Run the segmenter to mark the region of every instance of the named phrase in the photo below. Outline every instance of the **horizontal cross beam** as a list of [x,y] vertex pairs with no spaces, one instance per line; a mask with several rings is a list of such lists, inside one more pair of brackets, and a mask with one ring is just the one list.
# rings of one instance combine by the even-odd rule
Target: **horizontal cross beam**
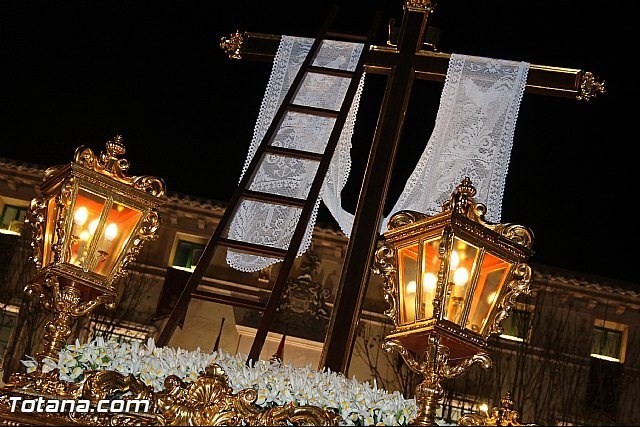
[[[604,83],[597,80],[593,73],[577,69],[530,64],[525,92],[529,93],[583,100],[588,100],[600,93],[604,93]],[[282,36],[251,32],[237,32],[221,40],[221,46],[231,58],[264,61],[272,61],[279,45]],[[451,54],[424,50],[415,53],[413,61],[417,79],[444,82]],[[393,64],[396,49],[388,46],[372,46],[365,54],[365,72],[375,74],[388,74]]]

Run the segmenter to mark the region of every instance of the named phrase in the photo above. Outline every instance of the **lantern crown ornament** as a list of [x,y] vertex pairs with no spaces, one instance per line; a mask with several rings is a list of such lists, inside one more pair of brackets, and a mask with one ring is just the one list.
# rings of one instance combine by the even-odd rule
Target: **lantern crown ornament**
[[[502,333],[501,325],[516,302],[518,295],[529,292],[531,269],[525,262],[532,255],[533,233],[526,227],[509,223],[499,224],[485,220],[486,206],[475,201],[476,190],[467,176],[454,190],[449,200],[444,203],[441,213],[431,216],[412,211],[401,211],[392,216],[382,237],[382,244],[376,252],[373,271],[384,278],[384,296],[390,307],[384,313],[392,319],[395,327],[385,338],[383,348],[388,351],[398,351],[412,369],[425,375],[425,381],[416,388],[416,398],[419,405],[419,416],[412,422],[416,425],[431,425],[434,421],[435,411],[442,396],[441,379],[457,376],[477,362],[488,368],[491,362],[486,352],[489,335]],[[462,361],[453,366],[449,360]]]
[[48,327],[43,356],[57,358],[57,353],[70,334],[69,323],[72,317],[82,316],[101,303],[113,306],[117,292],[113,282],[126,274],[128,265],[133,262],[146,241],[156,238],[159,225],[158,207],[165,202],[165,185],[162,179],[149,176],[128,176],[129,162],[121,157],[126,152],[122,137],[118,135],[106,143],[106,150],[97,155],[89,148],[77,147],[72,163],[51,167],[46,170],[40,188],[41,197],[32,200],[26,220],[33,228],[32,246],[33,252],[32,259],[36,266],[36,274],[28,283],[25,289],[27,293],[38,293],[45,307],[53,312],[56,317]]

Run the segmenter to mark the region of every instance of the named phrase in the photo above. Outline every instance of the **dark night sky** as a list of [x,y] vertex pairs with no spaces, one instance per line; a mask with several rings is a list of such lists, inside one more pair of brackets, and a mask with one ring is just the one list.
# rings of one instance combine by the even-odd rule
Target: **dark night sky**
[[[314,37],[327,14],[332,2],[204,2],[82,1],[72,0],[63,2],[3,2],[0,12],[1,91],[0,96],[0,157],[47,165],[69,162],[77,145],[86,145],[100,152],[106,140],[119,133],[124,136],[133,175],[152,174],[166,179],[169,190],[224,201],[230,197],[238,181],[270,70],[270,63],[229,60],[218,47],[219,38],[236,30]],[[636,78],[618,52],[627,38],[629,12],[609,5],[592,8],[579,1],[539,2],[441,0],[431,22],[442,30],[439,50],[593,71],[607,81],[608,94],[589,103],[526,94],[522,102],[507,180],[502,219],[532,227],[536,236],[534,262],[637,283],[633,258],[638,225],[629,226],[637,191],[631,186],[633,166],[631,123],[622,118],[625,99],[637,99],[628,88]],[[442,84],[423,82],[416,88],[411,103],[390,196],[392,204],[423,149],[435,119]],[[345,191],[347,209],[353,210],[377,113],[381,78],[368,78],[354,138],[354,171]],[[342,28],[365,31],[377,7],[372,0],[360,11],[352,1],[341,9]],[[401,0],[383,2],[386,17],[402,18]]]

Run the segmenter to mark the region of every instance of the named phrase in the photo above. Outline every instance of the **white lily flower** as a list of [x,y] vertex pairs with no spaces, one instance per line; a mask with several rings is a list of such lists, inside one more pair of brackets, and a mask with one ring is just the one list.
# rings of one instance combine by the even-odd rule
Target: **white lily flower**
[[[81,344],[77,339],[75,344],[68,345],[61,351],[57,362],[45,362],[43,369],[50,371],[57,368],[61,380],[71,382],[81,381],[86,370],[113,370],[124,375],[132,374],[157,391],[162,390],[166,376],[175,375],[186,382],[194,382],[209,364],[216,363],[226,372],[233,392],[249,388],[257,389],[258,395],[256,405],[263,407],[288,404],[301,405],[310,405],[331,409],[340,414],[344,425],[406,425],[417,413],[414,399],[406,399],[398,392],[389,393],[379,388],[375,379],[372,385],[367,382],[360,383],[354,378],[348,379],[343,375],[329,370],[315,371],[308,365],[302,368],[260,360],[251,362],[249,367],[245,364],[246,354],[230,355],[224,352],[204,353],[199,348],[193,351],[178,348],[156,347],[154,339],[149,339],[143,346],[136,342],[122,343],[98,337],[89,343]],[[37,361],[28,355],[26,360],[22,361],[29,373],[37,369]]]

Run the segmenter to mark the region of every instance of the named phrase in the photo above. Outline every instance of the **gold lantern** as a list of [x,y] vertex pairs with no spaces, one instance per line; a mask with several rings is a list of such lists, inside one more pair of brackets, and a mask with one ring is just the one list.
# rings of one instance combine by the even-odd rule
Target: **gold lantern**
[[410,211],[400,211],[390,218],[387,232],[383,233],[383,243],[376,253],[374,272],[384,275],[385,297],[390,307],[385,313],[393,319],[395,329],[386,336],[383,346],[386,351],[398,351],[413,370],[424,375],[425,379],[415,390],[419,413],[412,425],[433,425],[436,410],[443,395],[440,380],[458,376],[475,363],[480,363],[487,369],[492,363],[486,352],[489,335],[501,332],[501,322],[506,318],[518,295],[528,292],[532,269],[524,263],[532,254],[533,233],[525,227],[511,224],[492,224],[485,220],[486,206],[474,201],[476,190],[468,177],[455,189],[449,201],[444,204],[442,212],[432,216]]
[[128,161],[117,157],[126,153],[121,135],[106,143],[106,150],[96,156],[90,148],[78,147],[72,163],[47,169],[40,187],[42,198],[32,199],[27,220],[33,227],[33,260],[38,270],[26,287],[27,293],[39,293],[42,305],[55,316],[45,327],[44,350],[37,355],[40,362],[46,357],[55,359],[70,335],[72,319],[86,314],[100,304],[114,306],[116,295],[115,281],[126,273],[126,266],[133,261],[146,241],[155,238],[159,222],[157,207],[164,202],[165,184],[161,179],[147,176],[130,177],[126,175],[129,165]]

